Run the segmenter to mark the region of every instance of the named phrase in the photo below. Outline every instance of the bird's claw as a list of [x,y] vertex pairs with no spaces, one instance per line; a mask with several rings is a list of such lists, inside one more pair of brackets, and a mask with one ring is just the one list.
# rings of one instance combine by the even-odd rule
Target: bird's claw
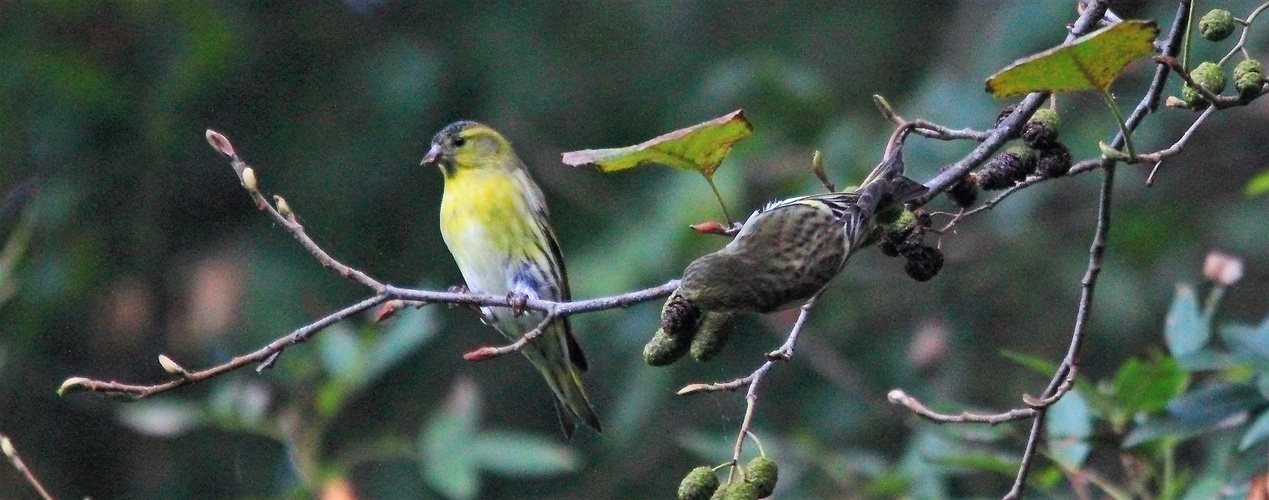
[[525,312],[528,299],[528,295],[508,291],[507,298],[513,317],[520,317]]

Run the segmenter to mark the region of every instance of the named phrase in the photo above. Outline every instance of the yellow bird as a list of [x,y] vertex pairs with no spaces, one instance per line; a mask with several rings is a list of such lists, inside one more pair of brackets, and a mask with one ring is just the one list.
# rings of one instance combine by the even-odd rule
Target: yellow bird
[[[543,193],[531,178],[507,139],[493,128],[472,121],[460,121],[449,125],[436,134],[421,164],[438,166],[444,177],[444,191],[440,211],[440,231],[470,290],[498,295],[513,294],[553,301],[569,301],[570,292],[559,248],[548,221],[548,212]],[[544,377],[556,398],[556,407],[565,435],[571,437],[578,419],[597,431],[602,431],[600,422],[584,391],[580,373],[587,369],[587,363],[565,317],[553,321],[538,338],[531,340],[521,351]],[[483,307],[483,319],[509,339],[516,340],[539,325],[544,318],[542,312],[528,311],[518,315],[506,307]]]

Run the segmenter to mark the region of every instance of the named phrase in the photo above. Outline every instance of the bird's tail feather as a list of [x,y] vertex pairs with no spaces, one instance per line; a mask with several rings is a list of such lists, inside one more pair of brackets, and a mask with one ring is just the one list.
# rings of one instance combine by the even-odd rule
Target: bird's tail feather
[[564,344],[560,336],[563,335],[562,325],[557,322],[549,327],[548,331],[527,345],[522,351],[542,375],[550,387],[556,399],[555,404],[565,436],[570,438],[579,420],[598,432],[602,432],[602,426],[596,413],[585,392],[579,371],[569,362],[568,357],[562,348]]

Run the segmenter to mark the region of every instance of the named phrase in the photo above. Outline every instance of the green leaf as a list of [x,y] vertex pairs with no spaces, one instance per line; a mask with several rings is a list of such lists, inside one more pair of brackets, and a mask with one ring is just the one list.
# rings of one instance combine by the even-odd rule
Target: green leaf
[[1265,170],[1255,175],[1245,186],[1245,192],[1246,196],[1251,197],[1258,196],[1269,192],[1269,170]]
[[578,469],[581,462],[574,451],[542,436],[510,431],[494,431],[482,433],[478,436],[472,451],[477,456],[481,468],[497,475],[511,477],[544,477],[574,471]]
[[662,135],[637,145],[621,148],[572,151],[563,154],[563,163],[573,166],[593,165],[605,172],[619,171],[650,164],[658,164],[689,171],[698,171],[709,179],[735,143],[752,135],[753,127],[744,115],[743,110],[738,110],[721,117]]
[[1189,374],[1183,370],[1174,357],[1156,356],[1148,360],[1136,358],[1131,359],[1121,366],[1114,380],[1114,394],[1120,409],[1128,413],[1140,412],[1153,413],[1163,410],[1170,399],[1183,392],[1189,380]]
[[1170,436],[1182,439],[1228,426],[1239,422],[1239,414],[1243,414],[1263,404],[1264,400],[1255,388],[1247,384],[1214,383],[1174,398],[1167,406],[1167,413],[1157,418],[1153,418],[1135,428],[1126,436],[1123,444],[1124,448],[1130,448],[1143,443]]
[[1164,335],[1170,352],[1178,358],[1198,351],[1209,342],[1211,334],[1210,328],[1201,320],[1201,311],[1196,294],[1193,288],[1187,285],[1178,285],[1176,294],[1167,314],[1165,322]]
[[1238,447],[1239,451],[1245,451],[1252,446],[1269,437],[1269,411],[1263,411],[1253,422],[1243,436]]
[[451,499],[468,500],[478,497],[480,485],[479,469],[480,458],[474,451],[480,412],[480,399],[477,387],[470,379],[460,378],[456,382],[442,409],[432,417],[421,430],[419,440],[419,450],[422,468],[422,477],[429,486]]
[[1242,360],[1251,361],[1263,366],[1269,366],[1269,326],[1264,324],[1257,326],[1238,323],[1221,324],[1218,329],[1221,339],[1226,342],[1234,356]]
[[1184,355],[1175,356],[1180,366],[1185,370],[1189,372],[1212,371],[1228,369],[1238,364],[1234,356],[1226,352],[1206,347]]
[[1095,90],[1105,92],[1126,66],[1132,61],[1153,52],[1153,42],[1160,31],[1153,21],[1128,20],[1104,28],[1065,44],[1019,60],[989,78],[985,89],[999,99],[1035,92],[1061,92]]
[[1045,426],[1048,437],[1050,454],[1053,460],[1067,469],[1078,469],[1082,467],[1092,448],[1087,440],[1092,430],[1092,419],[1088,405],[1078,390],[1072,390],[1051,406],[1045,417]]

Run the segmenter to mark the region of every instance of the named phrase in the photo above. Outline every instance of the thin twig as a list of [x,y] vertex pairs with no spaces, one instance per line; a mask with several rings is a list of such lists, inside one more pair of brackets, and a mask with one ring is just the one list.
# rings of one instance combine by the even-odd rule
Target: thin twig
[[1167,65],[1192,88],[1198,92],[1211,106],[1220,109],[1245,105],[1260,95],[1264,94],[1266,90],[1263,84],[1260,92],[1249,97],[1241,95],[1217,95],[1194,81],[1189,73],[1175,57],[1165,55],[1155,56],[1154,61]]
[[887,101],[879,96],[874,96],[874,101],[882,115],[899,127],[905,127],[910,126],[917,134],[928,138],[947,141],[956,140],[970,140],[982,142],[989,136],[989,131],[980,131],[966,128],[960,129],[952,129],[924,119],[907,120],[898,115]]
[[1222,66],[1235,54],[1242,50],[1246,58],[1245,44],[1252,24],[1257,16],[1269,7],[1269,1],[1255,8],[1252,12],[1242,24],[1242,31],[1239,39],[1226,55],[1221,58],[1218,64]]
[[953,423],[984,423],[994,425],[1001,423],[1016,421],[1034,417],[1036,410],[1031,408],[1019,408],[1000,413],[988,414],[963,411],[959,414],[944,414],[933,411],[916,398],[899,389],[894,389],[889,392],[887,396],[889,402],[901,405],[918,415],[940,424]]
[[1152,163],[1154,165],[1145,183],[1148,187],[1152,186],[1156,175],[1162,164],[1164,158],[1179,154],[1182,150],[1185,144],[1192,136],[1201,124],[1217,109],[1213,107],[1208,107],[1191,125],[1181,137],[1170,147],[1156,152],[1144,155],[1140,155],[1134,160]]
[[699,383],[686,386],[678,391],[679,395],[707,392],[736,390],[747,385],[746,397],[746,410],[733,448],[732,469],[733,474],[742,454],[745,437],[750,434],[752,423],[758,400],[758,390],[763,378],[777,361],[790,361],[795,350],[797,338],[803,328],[816,301],[824,290],[820,290],[801,306],[798,317],[791,329],[788,337],[781,347],[767,355],[767,360],[748,376],[727,382],[704,384]]
[[[1146,93],[1124,123],[1129,131],[1135,131],[1147,115],[1158,109],[1171,67],[1166,61],[1156,61],[1157,65],[1155,73]],[[1055,179],[1047,177],[1032,176],[1005,190],[995,197],[980,206],[957,215],[939,232],[946,232],[958,223],[971,216],[993,208],[1006,198],[1015,193],[1031,186]],[[1164,56],[1175,56],[1180,50],[1189,20],[1190,0],[1182,0],[1164,48]],[[1106,163],[1105,159],[1099,157],[1074,163],[1066,175],[1072,176],[1102,168]],[[1123,133],[1117,133],[1111,144],[1123,144]],[[1156,152],[1145,155],[1138,155],[1138,158],[1160,153]],[[937,178],[926,185],[932,185]],[[1111,146],[1116,149],[1122,146]],[[1200,117],[1200,122],[1206,118]]]
[[482,347],[468,352],[463,355],[464,359],[470,361],[482,361],[519,351],[530,341],[540,336],[551,323],[556,319],[556,315],[547,314],[535,328],[525,333],[513,343],[498,347]]
[[384,302],[390,297],[383,295],[376,295],[326,316],[268,344],[250,353],[237,356],[226,362],[202,370],[192,371],[167,382],[153,385],[139,385],[77,377],[68,378],[58,390],[59,394],[82,391],[91,391],[133,400],[138,400],[175,389],[179,387],[204,381],[255,363],[262,363],[262,369],[272,364],[278,354],[289,347],[307,340],[314,334],[329,326]]
[[1049,406],[1057,401],[1073,387],[1074,373],[1078,368],[1081,348],[1086,331],[1096,284],[1102,267],[1109,229],[1115,168],[1113,160],[1106,160],[1109,164],[1104,167],[1105,175],[1099,197],[1099,207],[1097,225],[1092,243],[1086,272],[1081,282],[1081,290],[1075,323],[1066,355],[1040,399],[1044,406],[1034,406],[1036,413],[1016,479],[1009,493],[1003,498],[1007,500],[1019,499],[1025,488],[1025,479],[1033,463],[1045,415]]
[[0,449],[20,475],[22,475],[28,484],[33,487],[43,500],[54,500],[54,498],[43,485],[21,458],[9,437],[0,432]]
[[520,296],[405,289],[385,284],[335,259],[310,238],[285,200],[275,195],[276,208],[258,189],[258,176],[254,169],[243,161],[228,138],[216,131],[208,130],[205,137],[214,148],[228,158],[240,181],[259,209],[265,212],[289,233],[322,265],[345,277],[363,285],[375,292],[374,296],[323,317],[290,333],[251,353],[237,356],[226,362],[196,371],[186,370],[166,356],[160,356],[160,365],[176,378],[160,384],[143,385],[76,377],[68,378],[57,391],[61,394],[86,390],[136,400],[216,377],[254,363],[259,363],[257,372],[271,368],[285,349],[306,340],[322,329],[380,304],[393,300],[412,305],[438,303],[513,308],[517,310],[534,310],[544,312],[547,319],[540,326],[508,346],[478,349],[465,355],[469,359],[486,359],[522,349],[530,341],[539,335],[551,319],[578,313],[623,307],[665,296],[678,287],[678,279],[658,286],[614,296],[570,302],[559,302]]
[[[285,214],[268,202],[257,187],[256,172],[240,158],[230,140],[221,133],[209,129],[205,132],[207,140],[214,148],[231,161],[231,165],[259,209],[265,212],[292,235],[324,267],[330,268],[340,275],[368,287],[376,293],[383,293],[385,285],[363,273],[333,258],[311,239],[288,207]],[[287,206],[280,196],[274,196],[281,207]]]

